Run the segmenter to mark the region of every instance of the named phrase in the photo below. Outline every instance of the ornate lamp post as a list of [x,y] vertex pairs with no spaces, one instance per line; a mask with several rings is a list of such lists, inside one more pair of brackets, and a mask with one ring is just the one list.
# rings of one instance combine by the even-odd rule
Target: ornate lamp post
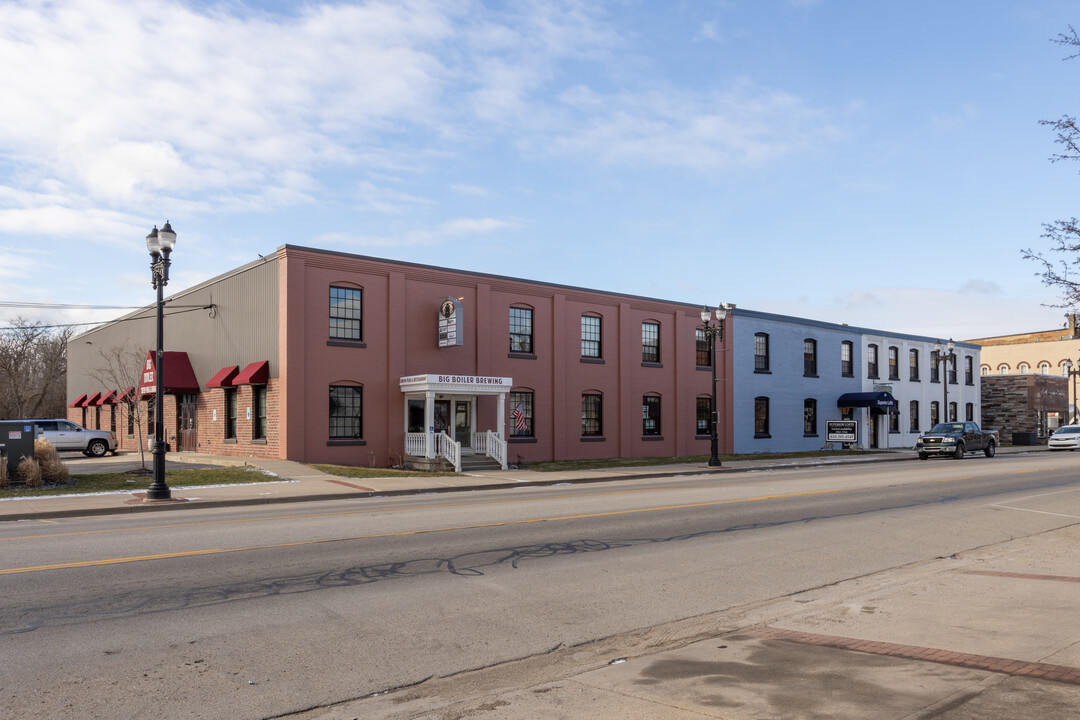
[[1075,406],[1080,403],[1080,399],[1077,395],[1076,384],[1076,379],[1080,374],[1080,366],[1075,370],[1073,369],[1074,365],[1072,360],[1070,359],[1064,363],[1067,370],[1067,374],[1072,380],[1072,400],[1069,404],[1072,411],[1072,416],[1070,419],[1070,424],[1075,424],[1080,421],[1080,412]]
[[156,226],[146,237],[146,244],[151,257],[152,287],[157,291],[156,308],[156,338],[154,446],[152,450],[153,468],[153,481],[146,494],[147,500],[163,500],[171,498],[171,492],[165,481],[165,445],[163,416],[164,412],[163,393],[163,287],[167,285],[170,265],[170,255],[175,243],[176,235],[168,221],[160,230]]
[[[719,419],[716,369],[717,365],[716,348],[716,338],[723,340],[725,319],[728,310],[734,308],[733,304],[724,303],[711,312],[707,306],[702,309],[700,316],[703,323],[703,331],[710,348],[710,352],[712,380],[712,402],[710,424],[710,458],[708,462],[708,467],[721,467],[721,462],[718,455],[718,427]],[[715,314],[715,323],[710,322]]]
[[944,345],[939,341],[932,352],[932,361],[936,364],[940,364],[939,374],[942,379],[943,389],[943,405],[939,422],[951,422],[948,411],[948,385],[950,380],[949,369],[949,361],[951,360],[954,373],[955,371],[956,354],[954,353],[955,345],[954,341],[950,338],[948,342]]

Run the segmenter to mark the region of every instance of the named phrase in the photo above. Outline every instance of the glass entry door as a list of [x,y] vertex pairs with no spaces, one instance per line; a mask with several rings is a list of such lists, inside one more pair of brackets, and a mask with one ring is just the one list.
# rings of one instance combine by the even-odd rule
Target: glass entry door
[[435,400],[434,405],[434,432],[437,434],[441,432],[445,432],[449,434],[450,400]]
[[455,403],[455,413],[454,417],[455,433],[455,440],[461,443],[462,447],[471,447],[470,401],[465,401],[457,400]]

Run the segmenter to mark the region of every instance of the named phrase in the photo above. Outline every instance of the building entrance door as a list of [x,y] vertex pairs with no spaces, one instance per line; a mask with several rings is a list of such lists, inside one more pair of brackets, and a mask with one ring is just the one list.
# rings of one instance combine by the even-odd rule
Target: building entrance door
[[197,444],[197,394],[186,394],[181,396],[178,411],[178,451],[196,452]]
[[455,419],[454,417],[455,440],[460,443],[462,447],[471,447],[470,401],[465,401],[457,400],[455,403]]
[[445,432],[449,434],[450,400],[436,400],[434,403],[434,433],[437,434],[441,432]]

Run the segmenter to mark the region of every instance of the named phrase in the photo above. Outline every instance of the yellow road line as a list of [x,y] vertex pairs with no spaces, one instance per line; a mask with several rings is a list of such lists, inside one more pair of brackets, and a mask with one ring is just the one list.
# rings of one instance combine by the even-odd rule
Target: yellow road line
[[[714,483],[670,486],[659,488],[648,488],[613,490],[586,493],[578,492],[540,498],[516,498],[394,507],[363,508],[354,510],[319,513],[307,513],[277,516],[143,526],[16,536],[0,539],[0,543],[15,541],[130,532],[264,522],[285,520],[348,516],[352,515],[412,511],[526,502],[558,500],[571,500],[579,498],[642,493],[669,492],[675,490],[697,489],[715,487]],[[913,486],[974,479],[975,475],[931,480],[902,484]],[[839,490],[844,492],[881,489],[901,486],[894,483]],[[1013,474],[1054,471],[1059,468],[1017,471]],[[756,478],[745,483],[771,482],[769,478]],[[334,501],[334,497],[328,497],[327,501]],[[748,501],[761,498],[747,498]],[[814,492],[834,492],[830,490]]]
[[[221,554],[364,540],[426,534],[561,521],[686,509],[750,502],[853,492],[867,488],[830,489],[792,493],[764,495],[754,497],[624,510],[619,510],[551,517],[504,521],[418,530],[411,530],[350,537],[325,539],[227,549],[216,549],[181,552],[158,555],[140,556],[20,568],[0,569],[0,575],[104,565],[205,555]],[[891,486],[877,486],[882,488]]]

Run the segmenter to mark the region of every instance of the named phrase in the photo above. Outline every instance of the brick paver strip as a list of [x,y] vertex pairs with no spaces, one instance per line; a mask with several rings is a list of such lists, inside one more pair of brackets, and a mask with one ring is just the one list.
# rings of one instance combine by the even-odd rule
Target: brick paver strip
[[1026,579],[1080,583],[1080,577],[1023,573],[996,571],[964,570],[966,571],[958,571],[963,574]]
[[1037,662],[1032,662],[923,647],[865,640],[838,636],[793,631],[770,627],[762,627],[738,633],[758,638],[776,640],[918,660],[1006,674],[1014,676],[1040,678],[1066,684],[1080,685],[1080,668]]

